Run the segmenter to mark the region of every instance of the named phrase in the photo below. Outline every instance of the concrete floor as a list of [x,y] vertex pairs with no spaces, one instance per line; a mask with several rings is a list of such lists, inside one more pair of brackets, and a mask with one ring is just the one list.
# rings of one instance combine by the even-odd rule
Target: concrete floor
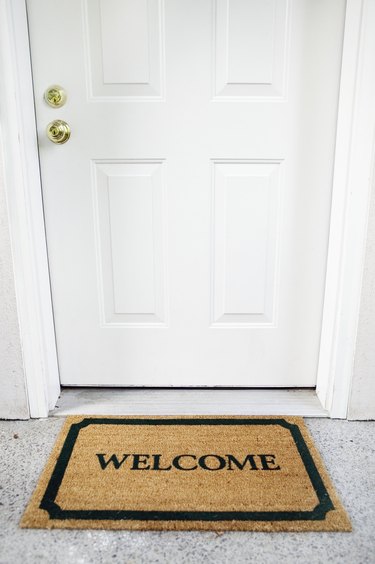
[[18,528],[19,520],[38,479],[63,421],[59,418],[23,422],[0,421],[0,564],[32,563],[67,564],[125,563],[130,564],[157,563],[175,564],[226,563],[237,564],[250,562],[280,564],[308,563],[313,564],[324,563],[356,564],[375,563],[375,422],[352,422],[323,419],[308,419],[307,424],[320,451],[337,490],[352,520],[354,531],[350,533],[264,533],[164,532],[69,531],[23,530]]

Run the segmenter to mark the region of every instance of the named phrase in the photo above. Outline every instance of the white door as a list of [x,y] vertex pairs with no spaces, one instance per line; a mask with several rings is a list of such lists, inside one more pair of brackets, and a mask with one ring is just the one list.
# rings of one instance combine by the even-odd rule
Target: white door
[[[27,0],[29,19],[46,227],[61,380],[63,385],[130,386],[314,386],[316,381],[330,216],[331,189],[345,2],[340,0]],[[54,119],[63,119],[71,126],[71,138],[63,145],[54,144],[46,137],[46,125]],[[67,91],[67,104],[56,110],[43,101],[44,91],[52,84],[61,84]]]

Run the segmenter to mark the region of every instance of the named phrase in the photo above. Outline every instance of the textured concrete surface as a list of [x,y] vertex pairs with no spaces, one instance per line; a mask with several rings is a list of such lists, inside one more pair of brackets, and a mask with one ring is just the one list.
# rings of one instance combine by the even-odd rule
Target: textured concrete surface
[[0,564],[37,563],[60,564],[123,563],[132,564],[155,563],[172,564],[229,563],[286,564],[303,563],[316,564],[325,563],[356,564],[375,563],[375,422],[362,422],[334,421],[327,419],[308,419],[307,423],[311,433],[322,455],[335,486],[352,520],[354,531],[350,533],[230,533],[165,532],[66,531],[22,530],[17,527],[24,508],[34,488],[63,421],[51,418],[47,420],[16,422],[0,421],[0,560]]

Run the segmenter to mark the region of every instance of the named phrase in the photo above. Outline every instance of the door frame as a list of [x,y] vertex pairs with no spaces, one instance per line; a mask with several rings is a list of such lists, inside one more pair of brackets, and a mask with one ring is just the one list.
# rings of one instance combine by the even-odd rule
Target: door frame
[[[336,145],[334,162],[332,203],[326,280],[316,392],[321,404],[331,417],[346,418],[351,387],[365,252],[370,192],[374,160],[375,88],[375,73],[372,67],[372,54],[375,50],[375,0],[347,0],[339,99]],[[47,252],[34,104],[26,7],[25,0],[0,0],[0,75],[3,79],[0,84],[0,101],[2,142],[5,166],[5,183],[20,331],[26,385],[31,417],[46,417],[55,406],[60,392],[60,385]]]

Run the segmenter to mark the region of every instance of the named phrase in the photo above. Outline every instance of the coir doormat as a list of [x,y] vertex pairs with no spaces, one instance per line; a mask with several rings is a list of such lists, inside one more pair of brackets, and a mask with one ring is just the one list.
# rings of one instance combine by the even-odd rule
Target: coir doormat
[[331,531],[350,531],[350,522],[334,490],[326,471],[301,418],[291,417],[95,417],[75,416],[67,419],[34,494],[21,522],[21,527],[44,528],[79,528],[180,530]]

